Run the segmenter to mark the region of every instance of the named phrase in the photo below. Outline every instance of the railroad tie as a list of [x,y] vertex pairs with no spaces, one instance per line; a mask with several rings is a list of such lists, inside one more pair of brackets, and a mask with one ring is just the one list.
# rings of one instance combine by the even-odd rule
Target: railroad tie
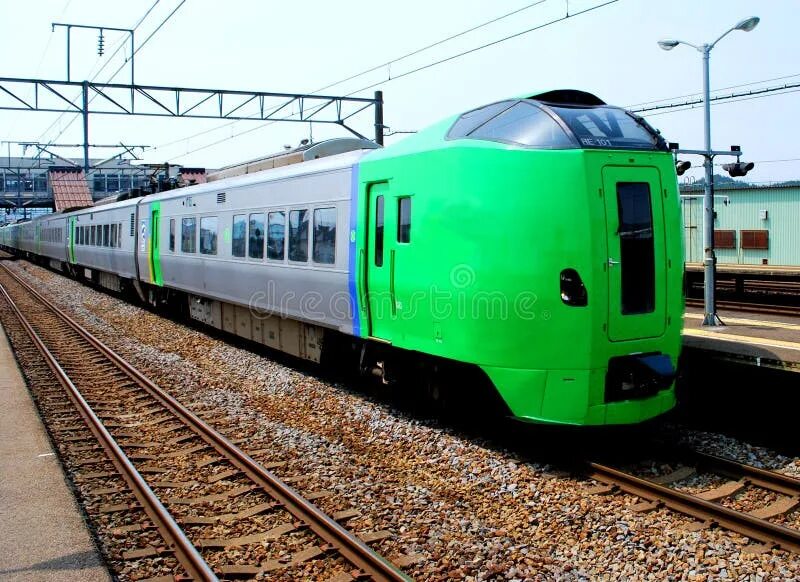
[[226,548],[236,546],[240,546],[274,540],[285,534],[293,531],[297,529],[297,524],[283,523],[267,531],[249,535],[233,538],[225,538],[201,539],[197,541],[197,546],[205,548]]
[[800,504],[800,498],[796,497],[782,497],[766,507],[748,512],[752,516],[763,519],[767,519],[790,512]]
[[715,488],[695,494],[696,497],[708,501],[715,501],[735,494],[747,487],[747,483],[743,481],[729,481],[724,484]]
[[674,483],[688,478],[696,474],[696,469],[687,466],[683,466],[667,474],[652,478],[651,481],[659,484],[666,485]]

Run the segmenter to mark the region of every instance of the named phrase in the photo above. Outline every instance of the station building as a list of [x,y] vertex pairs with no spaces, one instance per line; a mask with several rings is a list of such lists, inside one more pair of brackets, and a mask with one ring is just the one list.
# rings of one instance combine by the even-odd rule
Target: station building
[[126,192],[139,188],[151,188],[155,182],[157,191],[159,184],[175,179],[181,166],[156,167],[151,165],[135,165],[131,160],[118,157],[106,160],[91,159],[88,177],[83,173],[83,159],[58,157],[52,156],[22,157],[0,156],[0,210],[0,224],[58,209],[54,199],[54,187],[60,181],[71,180],[80,181],[82,187],[87,188],[92,200],[98,200],[117,192]]
[[[769,265],[800,265],[800,181],[759,185],[733,181],[717,183],[715,179],[715,248],[718,264]],[[698,263],[703,261],[703,188],[702,184],[682,184],[680,189],[686,263]]]

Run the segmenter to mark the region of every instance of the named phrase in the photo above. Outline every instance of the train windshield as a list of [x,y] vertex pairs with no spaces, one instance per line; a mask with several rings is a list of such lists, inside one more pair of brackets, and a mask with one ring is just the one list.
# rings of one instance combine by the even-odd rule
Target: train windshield
[[666,149],[666,145],[661,137],[644,121],[619,108],[605,106],[601,107],[564,107],[551,105],[550,109],[559,116],[572,131],[577,139],[581,147],[588,148],[632,149]]

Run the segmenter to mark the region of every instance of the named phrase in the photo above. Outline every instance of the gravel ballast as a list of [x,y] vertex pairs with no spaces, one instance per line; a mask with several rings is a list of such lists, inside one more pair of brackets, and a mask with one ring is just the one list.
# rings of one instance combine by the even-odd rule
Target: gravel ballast
[[[355,532],[387,530],[392,536],[371,545],[388,558],[403,557],[405,572],[416,578],[434,580],[457,579],[709,579],[781,580],[800,578],[800,558],[778,550],[757,553],[745,552],[750,540],[722,530],[686,531],[689,519],[663,509],[640,514],[629,508],[640,500],[629,495],[587,495],[594,483],[571,477],[552,464],[530,459],[530,449],[553,447],[551,441],[499,447],[480,436],[468,436],[440,422],[420,418],[392,407],[388,399],[380,399],[319,378],[304,365],[293,368],[262,354],[232,345],[26,262],[16,262],[11,267],[166,390],[197,412],[214,418],[218,427],[232,438],[246,438],[246,449],[259,451],[258,461],[286,463],[275,471],[304,494],[325,491],[334,493],[314,501],[331,514],[348,512],[342,523]],[[800,461],[714,433],[705,433],[665,424],[654,430],[674,431],[698,449],[800,477]]]

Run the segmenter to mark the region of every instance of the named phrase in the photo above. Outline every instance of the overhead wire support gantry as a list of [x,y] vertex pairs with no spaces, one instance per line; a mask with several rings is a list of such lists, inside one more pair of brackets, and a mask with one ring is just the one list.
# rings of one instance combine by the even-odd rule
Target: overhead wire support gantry
[[[375,107],[375,142],[383,146],[384,132],[382,91],[376,91],[373,98],[361,97],[177,87],[98,83],[90,81],[64,81],[22,78],[0,78],[0,110],[81,114],[83,118],[84,148],[84,171],[89,172],[89,156],[88,119],[90,114],[235,120],[248,121],[276,121],[333,124],[339,125],[359,138],[366,137],[346,124],[348,120],[370,107]],[[77,96],[68,95],[72,88],[81,90]],[[97,97],[90,100],[90,94]]]

